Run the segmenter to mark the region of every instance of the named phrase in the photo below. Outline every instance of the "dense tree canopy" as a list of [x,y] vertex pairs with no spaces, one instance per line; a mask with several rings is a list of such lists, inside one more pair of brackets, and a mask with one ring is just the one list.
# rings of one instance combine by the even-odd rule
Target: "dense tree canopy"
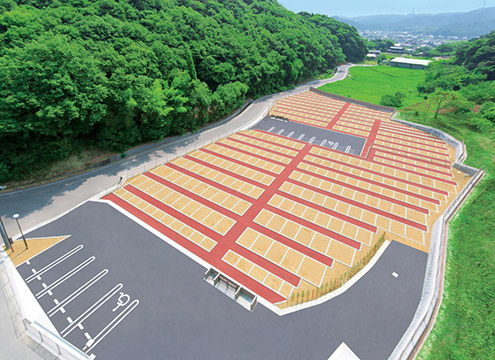
[[[441,109],[447,109],[471,119],[472,123],[482,132],[488,134],[495,133],[495,31],[491,33],[474,40],[462,43],[456,52],[456,56],[452,59],[447,61],[438,61],[431,63],[426,71],[426,78],[424,82],[419,83],[417,89],[420,94],[424,94],[435,107],[435,119]],[[478,105],[479,109],[478,113],[472,114],[475,109],[474,105]]]
[[476,39],[468,42],[456,51],[456,64],[465,66],[468,70],[475,70],[486,76],[488,80],[495,80],[495,31]]
[[325,16],[292,13],[273,0],[98,0],[0,0],[0,182],[24,176],[35,167],[68,155],[84,145],[91,144],[107,149],[122,151],[133,145],[193,130],[230,112],[245,101],[246,96],[255,97],[292,87],[303,79],[325,71],[346,60],[360,60],[365,54],[365,45],[355,29]]

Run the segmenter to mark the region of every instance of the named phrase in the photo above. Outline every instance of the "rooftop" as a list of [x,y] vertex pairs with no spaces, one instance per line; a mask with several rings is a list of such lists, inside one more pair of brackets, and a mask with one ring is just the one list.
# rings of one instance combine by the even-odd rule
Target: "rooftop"
[[409,58],[397,57],[389,61],[392,62],[401,63],[415,65],[419,65],[428,66],[431,61],[431,60],[411,59]]

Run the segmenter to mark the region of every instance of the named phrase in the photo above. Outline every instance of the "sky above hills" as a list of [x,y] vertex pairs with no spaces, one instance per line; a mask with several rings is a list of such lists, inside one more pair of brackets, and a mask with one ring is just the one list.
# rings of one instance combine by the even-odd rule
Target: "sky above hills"
[[390,14],[414,14],[432,13],[430,14],[449,12],[466,12],[484,7],[495,6],[495,0],[390,0],[373,1],[367,0],[353,0],[349,1],[323,0],[278,0],[281,4],[290,10],[297,12],[304,11],[316,13],[320,13],[332,16],[338,16],[351,17],[367,15]]

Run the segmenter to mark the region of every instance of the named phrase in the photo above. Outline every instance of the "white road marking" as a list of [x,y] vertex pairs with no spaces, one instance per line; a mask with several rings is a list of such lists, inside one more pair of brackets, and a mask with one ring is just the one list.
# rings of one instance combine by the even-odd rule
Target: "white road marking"
[[54,302],[57,306],[59,303],[58,299],[53,299]]
[[309,141],[309,143],[311,143],[312,144],[315,139],[314,135]]
[[320,146],[324,146],[327,141],[327,139],[325,139],[321,142]]
[[80,323],[76,326],[81,330],[84,330],[84,326]]
[[95,303],[91,306],[75,320],[75,322],[61,331],[60,334],[65,337],[72,332],[77,325],[86,319],[92,314],[99,308],[103,305],[115,294],[124,286],[120,283],[104,295]]
[[396,278],[398,278],[399,275],[395,272],[393,272],[392,275],[393,276]]
[[36,298],[38,299],[44,296],[44,295],[58,286],[74,275],[88,265],[95,260],[95,256],[92,256],[64,275],[51,284],[50,285],[50,286],[41,291],[36,294]]
[[339,144],[339,142],[335,142],[334,146],[331,148],[335,150],[335,148],[336,150]]
[[68,321],[70,325],[73,321],[71,318],[72,317],[67,317],[67,321]]
[[99,273],[84,284],[71,294],[64,299],[61,303],[57,303],[57,305],[46,313],[50,317],[54,315],[60,308],[62,308],[68,304],[76,298],[99,280],[108,273],[108,269],[105,269]]
[[64,308],[60,308],[60,312],[63,314],[67,313],[66,312]]
[[47,287],[48,286],[44,283],[42,283],[42,286],[45,290]]
[[33,267],[32,270],[33,274],[37,273],[36,272],[36,271]]
[[29,265],[30,265],[30,261],[28,260],[26,260],[26,264]]
[[349,152],[351,148],[351,146],[347,146],[345,150],[346,153],[350,153]]
[[136,299],[116,317],[103,329],[93,338],[94,344],[90,345],[88,349],[83,348],[83,350],[86,354],[90,351],[102,340],[128,315],[138,306],[139,300]]
[[68,258],[79,251],[85,246],[81,245],[80,245],[75,248],[60,257],[44,267],[42,269],[25,279],[26,283],[28,283],[34,279],[34,278],[38,277],[44,273]]
[[272,127],[268,129],[268,132],[272,132],[272,129],[273,131],[275,127],[272,126]]
[[285,130],[286,129],[282,129],[277,132],[278,135],[282,134]]
[[287,137],[291,137],[294,133],[294,131],[291,131],[287,136]]
[[85,332],[84,335],[88,340],[91,340],[91,335],[90,337],[89,333]]
[[301,134],[297,139],[298,140],[302,140],[300,139],[304,138],[305,134]]
[[96,357],[96,355],[92,354],[91,354],[88,359],[89,360],[94,360]]

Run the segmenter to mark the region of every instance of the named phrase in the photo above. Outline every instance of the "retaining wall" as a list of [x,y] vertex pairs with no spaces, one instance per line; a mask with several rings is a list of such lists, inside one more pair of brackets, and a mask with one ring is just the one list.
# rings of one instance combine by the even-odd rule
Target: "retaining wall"
[[411,323],[388,360],[403,360],[413,358],[422,342],[429,333],[434,322],[442,300],[445,258],[448,235],[448,223],[450,219],[485,173],[481,170],[462,164],[467,155],[465,145],[453,137],[438,129],[393,118],[394,121],[407,125],[426,132],[438,137],[454,148],[456,153],[454,167],[472,177],[468,183],[461,191],[434,224],[431,233],[431,240],[421,300]]
[[396,109],[392,107],[385,106],[379,105],[374,104],[359,100],[354,99],[347,97],[331,93],[320,90],[313,87],[310,87],[310,91],[317,93],[317,94],[332,98],[346,102],[353,103],[355,104],[364,106],[378,110],[383,111],[395,113]]

